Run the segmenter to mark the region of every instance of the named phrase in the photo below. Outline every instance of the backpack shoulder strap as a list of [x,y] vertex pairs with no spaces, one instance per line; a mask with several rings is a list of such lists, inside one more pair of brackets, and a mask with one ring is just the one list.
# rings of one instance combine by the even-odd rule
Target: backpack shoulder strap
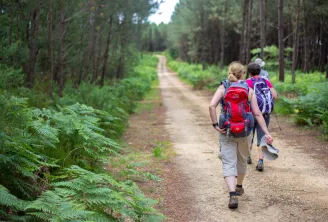
[[[224,94],[225,96],[227,92],[227,91],[231,85],[231,84],[232,83],[227,80],[223,80],[222,82],[221,80],[221,85],[223,85],[225,89]],[[221,99],[222,111],[223,111],[225,105],[224,100],[224,98]]]
[[266,86],[268,87],[268,85],[266,81],[268,81],[266,79],[260,76],[259,78],[261,82],[263,82],[265,85]]
[[224,80],[222,81],[221,82],[221,86],[222,84],[225,88],[226,89],[230,87],[231,86],[231,82],[227,81],[229,80]]

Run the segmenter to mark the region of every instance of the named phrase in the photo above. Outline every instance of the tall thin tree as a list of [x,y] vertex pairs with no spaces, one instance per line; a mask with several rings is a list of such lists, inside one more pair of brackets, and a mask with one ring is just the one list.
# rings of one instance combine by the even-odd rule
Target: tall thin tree
[[247,23],[247,28],[245,49],[245,62],[247,65],[250,61],[250,50],[251,34],[252,18],[252,12],[253,0],[250,0],[249,5]]
[[300,4],[300,0],[297,0],[297,6],[296,10],[295,25],[294,35],[293,48],[293,55],[292,72],[292,83],[294,84],[296,80],[295,70],[296,70],[298,58],[298,46],[299,38],[298,34],[299,28],[299,20]]
[[106,45],[105,51],[103,57],[103,64],[102,68],[101,79],[99,84],[102,86],[104,85],[105,73],[106,75],[108,63],[109,51],[111,45],[112,39],[112,33],[113,35],[112,28],[113,22],[113,18],[112,14],[109,18],[109,24],[107,36]]
[[59,96],[63,96],[64,82],[64,43],[66,32],[65,12],[65,0],[60,0],[59,5],[60,3],[60,21],[59,32],[58,51],[58,57],[57,62],[58,72],[58,76]]
[[225,28],[226,18],[228,6],[228,0],[225,0],[224,2],[224,6],[223,15],[221,17],[221,22],[220,39],[221,48],[220,55],[220,68],[223,69],[224,65],[224,61],[225,43],[225,37],[226,33],[225,32]]
[[13,0],[12,0],[10,4],[10,19],[9,34],[8,41],[9,45],[12,45],[12,41],[13,37],[12,39],[13,34],[11,33],[13,33],[14,17],[14,4],[15,4]]
[[265,0],[260,0],[260,39],[261,53],[260,55],[261,59],[264,59],[264,55],[265,39],[265,13],[264,15],[265,11],[264,12],[265,8]]
[[37,3],[35,7],[30,15],[30,28],[28,36],[29,40],[28,44],[29,50],[29,55],[28,64],[26,64],[25,69],[25,70],[27,74],[27,87],[32,88],[34,84],[35,76],[35,67],[38,51],[38,36],[40,23],[40,19],[41,1],[37,0]]
[[278,0],[278,31],[279,49],[279,81],[284,82],[284,26],[283,7],[283,0]]
[[52,95],[53,89],[54,69],[54,45],[52,28],[53,22],[52,4],[52,0],[48,0],[48,39],[49,43],[48,52],[49,70],[50,82],[50,86],[49,91],[50,95]]
[[306,1],[304,0],[301,2],[303,3],[302,8],[303,6],[304,19],[303,30],[304,34],[303,39],[303,48],[304,46],[303,53],[303,72],[307,73],[308,71],[308,37],[309,39],[307,31],[308,27],[308,22],[306,14]]
[[248,20],[248,16],[249,4],[250,0],[244,0],[243,13],[243,25],[241,35],[240,49],[239,58],[240,62],[245,63],[245,51],[247,32]]

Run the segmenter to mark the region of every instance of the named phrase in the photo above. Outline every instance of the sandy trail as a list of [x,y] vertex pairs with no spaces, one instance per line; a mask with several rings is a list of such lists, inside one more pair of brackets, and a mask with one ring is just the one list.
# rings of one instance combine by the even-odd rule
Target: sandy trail
[[[310,157],[295,147],[287,146],[284,141],[279,140],[276,133],[272,133],[275,140],[274,145],[280,149],[280,158],[275,161],[265,161],[265,169],[262,173],[255,171],[255,163],[249,166],[249,171],[244,183],[245,193],[239,200],[239,208],[233,211],[228,209],[228,194],[221,170],[221,162],[218,158],[218,135],[211,125],[208,110],[210,98],[200,96],[188,86],[180,81],[175,73],[168,72],[165,57],[161,56],[158,68],[161,91],[164,105],[167,111],[166,127],[174,144],[177,155],[173,161],[184,180],[171,180],[170,186],[177,189],[164,198],[172,198],[175,202],[167,209],[168,215],[168,221],[301,221],[328,221],[328,174],[325,168]],[[256,160],[256,152],[252,152],[252,158]]]

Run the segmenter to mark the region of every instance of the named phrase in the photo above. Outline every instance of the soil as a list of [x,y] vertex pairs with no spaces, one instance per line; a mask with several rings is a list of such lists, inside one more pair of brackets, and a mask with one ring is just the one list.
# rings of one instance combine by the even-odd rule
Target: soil
[[[139,147],[145,146],[149,132],[142,132],[144,127],[150,130],[162,129],[158,135],[163,136],[154,140],[171,140],[176,155],[164,161],[159,161],[157,167],[161,168],[160,175],[165,180],[156,184],[149,184],[144,187],[157,187],[151,196],[160,200],[158,207],[165,215],[167,221],[197,221],[201,222],[210,221],[299,221],[328,221],[328,191],[328,174],[327,170],[328,164],[328,143],[319,140],[320,133],[315,131],[297,127],[285,117],[279,117],[280,131],[276,117],[272,115],[271,120],[270,131],[274,139],[274,146],[280,150],[279,157],[276,161],[264,161],[265,168],[263,172],[255,171],[255,163],[249,165],[248,174],[244,183],[245,193],[239,199],[239,207],[236,211],[228,209],[228,194],[226,185],[221,172],[221,162],[218,158],[219,147],[218,142],[218,135],[211,125],[208,108],[212,94],[205,91],[196,91],[178,79],[177,74],[167,69],[165,57],[159,55],[158,73],[163,104],[158,110],[153,110],[158,117],[155,125],[150,125],[150,113],[145,117],[138,115],[131,119],[131,126],[126,135],[126,139],[144,141]],[[252,154],[253,162],[256,162],[257,153],[253,149]],[[136,132],[133,136],[128,132]]]

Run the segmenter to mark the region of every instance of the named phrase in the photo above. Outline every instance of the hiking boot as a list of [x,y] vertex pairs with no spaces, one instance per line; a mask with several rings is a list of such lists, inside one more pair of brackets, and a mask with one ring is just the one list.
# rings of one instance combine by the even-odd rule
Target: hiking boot
[[256,170],[260,171],[260,172],[264,170],[264,167],[263,162],[259,161],[256,167]]
[[230,196],[228,207],[231,209],[235,209],[238,208],[238,197],[236,196]]
[[252,164],[252,160],[250,155],[247,159],[247,164]]
[[244,192],[244,188],[238,187],[236,187],[235,190],[237,196],[241,196]]

